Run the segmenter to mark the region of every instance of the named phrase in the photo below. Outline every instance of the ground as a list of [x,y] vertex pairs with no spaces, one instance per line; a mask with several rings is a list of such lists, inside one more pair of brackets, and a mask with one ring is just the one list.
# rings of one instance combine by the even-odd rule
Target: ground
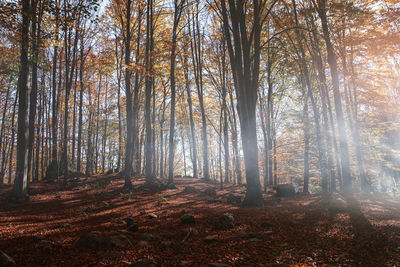
[[[398,198],[381,195],[356,195],[354,199],[347,199],[347,208],[342,209],[340,201],[336,202],[316,195],[297,195],[292,198],[277,198],[272,193],[264,194],[265,203],[263,207],[245,208],[227,203],[226,197],[231,193],[244,198],[245,187],[226,185],[222,191],[219,184],[209,184],[193,178],[176,178],[176,189],[152,193],[141,190],[139,186],[145,182],[141,177],[132,178],[135,188],[133,192],[122,191],[123,179],[116,174],[76,179],[60,192],[62,181],[32,184],[30,191],[30,201],[25,203],[10,203],[5,199],[11,188],[4,185],[0,190],[0,249],[13,258],[18,266],[128,266],[139,259],[148,258],[164,266],[206,266],[211,263],[223,263],[234,266],[397,266],[400,262],[400,202]],[[82,235],[95,230],[103,236],[117,232],[126,235],[131,242],[122,248],[111,247],[76,248],[75,244]],[[234,216],[235,224],[233,228],[221,230],[215,228],[214,222],[221,214],[229,212]],[[139,230],[131,234],[127,230],[126,219],[130,215],[139,225]],[[193,213],[195,224],[181,224],[182,214]],[[198,193],[207,188],[214,188],[217,193],[215,197]],[[194,191],[184,190],[188,186],[196,187]]]

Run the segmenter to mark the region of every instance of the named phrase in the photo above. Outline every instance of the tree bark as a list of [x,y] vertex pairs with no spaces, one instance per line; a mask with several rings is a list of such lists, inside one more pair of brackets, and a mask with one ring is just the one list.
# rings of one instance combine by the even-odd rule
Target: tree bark
[[27,125],[28,105],[28,97],[29,93],[28,84],[29,63],[28,60],[29,38],[29,30],[30,20],[29,16],[30,12],[30,5],[29,0],[22,0],[22,19],[21,32],[22,36],[21,41],[20,64],[18,82],[18,93],[19,97],[18,110],[18,121],[17,144],[17,157],[16,176],[12,193],[13,197],[17,199],[23,199],[27,197],[28,193],[27,161],[28,159],[27,148],[28,134],[29,134]]

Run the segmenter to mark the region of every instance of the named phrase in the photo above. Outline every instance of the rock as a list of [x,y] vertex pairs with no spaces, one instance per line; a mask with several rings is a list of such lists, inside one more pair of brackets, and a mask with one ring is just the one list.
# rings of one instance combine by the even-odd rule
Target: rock
[[173,242],[171,241],[162,241],[161,244],[161,246],[165,248],[172,247],[173,246]]
[[167,189],[172,190],[177,189],[177,186],[176,188],[175,184],[172,183],[167,185]]
[[85,234],[81,236],[75,244],[75,247],[78,248],[95,249],[101,247],[110,247],[127,248],[132,246],[132,244],[128,238],[123,234],[119,232],[114,232],[107,236],[103,236],[98,232],[93,231]]
[[204,239],[205,242],[208,243],[214,242],[218,240],[218,235],[208,235],[210,236],[206,236]]
[[241,205],[241,203],[242,201],[240,196],[237,196],[231,193],[227,196],[227,202],[228,204],[237,205]]
[[157,218],[158,216],[157,215],[153,213],[149,213],[148,216],[150,218]]
[[144,241],[153,241],[157,239],[157,237],[155,235],[147,233],[143,233],[139,236],[139,240]]
[[129,239],[128,240],[127,236],[119,232],[114,232],[107,236],[105,237],[103,243],[104,247],[111,247],[126,248],[131,247],[133,246]]
[[261,223],[261,227],[264,228],[268,228],[272,227],[272,224],[270,222],[266,221],[265,221]]
[[147,183],[143,184],[141,189],[147,191],[154,192],[158,192],[165,189],[167,187],[161,181],[157,180],[154,181],[150,183]]
[[137,223],[133,223],[133,224],[127,227],[127,231],[131,232],[134,233],[132,232],[136,232],[140,229],[139,228]]
[[156,267],[161,266],[158,263],[152,260],[148,259],[141,259],[135,262],[130,265],[132,267]]
[[276,192],[278,197],[291,197],[295,196],[295,189],[293,185],[291,184],[280,184],[276,186]]
[[213,188],[208,188],[206,189],[200,193],[202,194],[200,195],[205,196],[216,197],[217,193],[215,189]]
[[199,191],[199,190],[192,186],[186,186],[183,191],[185,193],[192,193],[192,194],[194,193],[198,193]]
[[214,221],[214,228],[220,230],[225,230],[230,229],[234,227],[234,218],[232,214],[228,213],[225,213],[221,215]]
[[180,220],[182,224],[193,224],[195,223],[195,219],[193,215],[190,213],[186,213],[188,214],[183,214],[185,215],[181,216]]
[[231,267],[231,265],[224,263],[210,263],[209,262],[208,267]]
[[1,249],[0,251],[0,266],[8,267],[11,266],[16,266],[16,263],[13,258],[12,258],[4,252]]
[[86,233],[81,236],[80,237],[77,241],[74,246],[77,248],[81,248],[92,249],[100,247],[102,243],[102,237],[101,237],[99,232],[93,231],[92,232]]
[[135,218],[134,220],[132,216],[128,216],[128,218],[127,216],[125,220],[126,222],[126,227],[132,226],[131,225],[136,223]]

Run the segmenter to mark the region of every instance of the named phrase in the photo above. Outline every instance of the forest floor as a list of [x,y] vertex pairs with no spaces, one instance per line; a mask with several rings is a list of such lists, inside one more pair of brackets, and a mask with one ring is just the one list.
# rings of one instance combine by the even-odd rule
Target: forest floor
[[[0,189],[0,249],[13,258],[18,266],[152,266],[156,262],[163,266],[399,266],[400,262],[400,199],[382,195],[357,195],[343,206],[340,197],[333,201],[314,195],[297,195],[292,198],[278,198],[271,193],[264,194],[265,207],[246,208],[227,203],[227,196],[231,193],[243,199],[245,188],[241,186],[227,185],[221,191],[219,185],[206,183],[194,178],[176,178],[177,189],[167,190],[156,193],[146,192],[138,187],[145,182],[143,177],[133,178],[135,188],[132,192],[122,191],[123,179],[116,174],[76,179],[60,191],[62,180],[51,183],[38,183],[31,185],[29,203],[10,203],[5,200],[12,187],[4,186]],[[216,223],[222,213],[231,213],[234,218],[234,226],[228,229],[216,229]],[[126,231],[128,215],[138,224],[138,231],[132,232]],[[182,215],[189,213],[194,216],[195,222],[191,224],[182,223]],[[90,237],[101,237],[109,242],[94,242]],[[152,259],[145,265],[138,265],[138,261],[145,258]],[[206,188],[215,188],[217,195],[213,197],[211,189],[202,194]],[[95,243],[91,249],[90,241]]]

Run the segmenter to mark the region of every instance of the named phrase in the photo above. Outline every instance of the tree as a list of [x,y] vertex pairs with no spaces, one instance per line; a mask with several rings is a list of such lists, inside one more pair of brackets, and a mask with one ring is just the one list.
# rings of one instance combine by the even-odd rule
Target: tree
[[173,185],[174,169],[174,162],[175,146],[174,142],[175,130],[175,114],[176,98],[176,94],[175,75],[176,53],[178,29],[179,22],[181,17],[185,1],[183,0],[174,0],[174,16],[172,33],[171,42],[170,69],[170,75],[171,97],[171,104],[170,123],[169,146],[169,162],[168,183],[169,187],[176,187]]
[[19,97],[18,108],[18,120],[17,143],[17,159],[16,176],[13,189],[13,196],[17,199],[22,199],[27,197],[28,193],[28,168],[27,162],[28,158],[27,149],[28,126],[27,128],[28,106],[28,97],[29,91],[27,83],[28,83],[28,74],[29,70],[28,59],[29,39],[30,11],[30,4],[29,0],[23,0],[21,12],[22,14],[21,37],[20,58],[20,67],[18,81],[18,93]]
[[[259,77],[261,45],[260,43],[262,26],[276,2],[273,2],[268,8],[265,1],[256,0],[249,6],[242,1],[228,0],[229,8],[229,13],[225,1],[221,1],[221,13],[223,20],[224,32],[230,58],[231,67],[234,79],[234,83],[238,100],[238,108],[241,130],[242,143],[244,155],[245,166],[247,185],[247,190],[243,205],[254,205],[258,206],[263,205],[259,176],[258,159],[258,153],[256,127],[256,108]],[[249,16],[246,11],[248,7],[251,11],[252,15],[252,21],[249,25]]]

